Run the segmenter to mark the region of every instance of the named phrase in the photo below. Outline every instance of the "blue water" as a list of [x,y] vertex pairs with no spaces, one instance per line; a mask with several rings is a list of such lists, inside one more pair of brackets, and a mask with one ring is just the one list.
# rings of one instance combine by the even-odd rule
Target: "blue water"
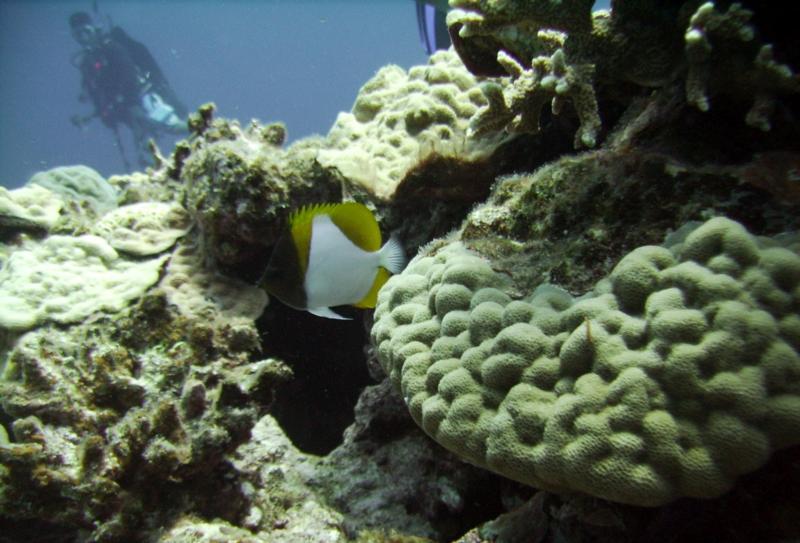
[[[393,62],[407,68],[427,61],[418,37],[414,2],[410,0],[369,0],[175,1],[98,1],[99,10],[150,50],[180,98],[191,111],[204,102],[215,101],[219,115],[247,122],[253,117],[263,122],[280,121],[287,123],[290,141],[316,133],[326,134],[340,111],[349,111],[359,88],[382,66]],[[92,12],[91,1],[0,0],[0,185],[12,187],[21,185],[36,171],[67,164],[87,164],[105,176],[126,171],[112,132],[95,119],[82,131],[69,121],[72,115],[90,113],[90,104],[78,102],[80,79],[69,58],[80,49],[69,33],[68,16],[75,11]],[[131,135],[123,128],[123,148],[137,170]],[[171,150],[171,140],[164,138],[158,143],[165,154]]]

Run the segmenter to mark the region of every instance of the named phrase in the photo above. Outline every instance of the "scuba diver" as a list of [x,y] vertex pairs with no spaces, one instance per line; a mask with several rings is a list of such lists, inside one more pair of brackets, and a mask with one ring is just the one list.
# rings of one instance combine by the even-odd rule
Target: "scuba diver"
[[113,130],[126,168],[131,169],[120,141],[119,126],[126,125],[132,132],[139,163],[143,166],[148,165],[147,140],[165,133],[179,134],[188,132],[186,121],[187,110],[178,99],[153,57],[145,46],[129,37],[119,26],[112,26],[107,32],[92,23],[92,19],[85,11],[72,14],[69,20],[72,36],[82,47],[73,57],[71,62],[81,71],[81,87],[80,102],[91,101],[94,111],[86,116],[74,115],[71,120],[79,128],[98,116],[105,126]]
[[431,55],[437,50],[447,49],[450,45],[451,41],[446,23],[446,17],[449,6],[447,0],[415,0],[418,26],[420,38],[428,54]]

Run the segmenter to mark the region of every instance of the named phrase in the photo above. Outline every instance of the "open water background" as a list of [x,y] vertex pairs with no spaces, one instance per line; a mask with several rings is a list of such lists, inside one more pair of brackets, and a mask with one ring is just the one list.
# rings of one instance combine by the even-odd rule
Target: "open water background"
[[[218,116],[238,119],[244,124],[254,117],[262,122],[285,121],[290,141],[316,133],[325,135],[340,111],[349,111],[360,87],[383,65],[394,63],[406,68],[426,62],[426,54],[419,40],[413,0],[313,0],[189,1],[99,0],[97,10],[150,49],[169,81],[190,112],[209,100],[216,103]],[[36,171],[67,164],[86,164],[106,176],[125,171],[113,134],[96,118],[83,131],[68,120],[75,114],[87,115],[91,110],[89,103],[79,103],[80,76],[69,60],[80,49],[69,33],[68,16],[77,10],[93,13],[90,1],[0,0],[0,186],[20,187]],[[134,169],[138,169],[129,132],[122,128],[123,146]],[[171,150],[173,141],[165,137],[158,143],[165,154]]]

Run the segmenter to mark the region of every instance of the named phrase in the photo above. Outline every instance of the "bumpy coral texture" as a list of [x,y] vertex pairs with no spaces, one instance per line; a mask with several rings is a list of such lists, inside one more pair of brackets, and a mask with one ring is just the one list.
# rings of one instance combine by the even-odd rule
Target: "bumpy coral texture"
[[737,477],[764,465],[772,451],[800,442],[800,256],[773,240],[751,236],[740,224],[718,217],[702,225],[672,247],[644,246],[627,255],[592,293],[576,300],[560,290],[539,287],[528,299],[512,300],[505,291],[508,279],[494,271],[489,263],[455,242],[429,256],[420,256],[400,275],[393,277],[380,292],[372,334],[382,366],[402,391],[414,419],[439,443],[474,463],[533,486],[558,491],[578,491],[624,503],[655,506],[683,496],[714,497],[730,489]]
[[158,281],[160,270],[166,257],[137,261],[124,260],[103,238],[91,235],[72,237],[59,235],[49,237],[39,244],[30,244],[12,252],[7,262],[0,271],[0,328],[22,330],[31,328],[45,321],[64,323],[79,322],[95,312],[118,312]]
[[157,254],[166,250],[174,245],[177,239],[186,234],[190,228],[191,222],[187,213],[180,205],[161,202],[142,202],[123,206],[104,215],[92,228],[92,233],[105,239],[116,250],[139,256],[145,256]]
[[223,323],[252,321],[260,316],[268,302],[267,294],[261,289],[237,280],[203,269],[201,255],[195,246],[184,243],[179,246],[172,256],[160,285],[167,295],[169,302],[175,306],[182,315]]
[[498,138],[479,142],[467,139],[469,120],[486,102],[474,76],[468,72],[454,52],[441,51],[432,55],[427,66],[415,66],[407,72],[395,65],[384,67],[362,87],[350,113],[341,113],[329,133],[328,140],[332,148],[321,150],[316,158],[324,167],[336,167],[344,176],[367,189],[380,199],[388,199],[409,170],[425,155],[434,152],[445,154],[460,151],[464,154],[480,156],[490,153],[497,146]]
[[102,213],[116,207],[116,190],[97,172],[91,168],[81,165],[59,167],[36,173],[28,180],[28,185],[39,185],[56,193],[68,200],[84,201],[92,207],[97,213]]
[[53,192],[38,185],[33,185],[12,190],[0,187],[0,221],[4,217],[15,218],[32,223],[46,229],[51,228],[58,219],[63,203]]

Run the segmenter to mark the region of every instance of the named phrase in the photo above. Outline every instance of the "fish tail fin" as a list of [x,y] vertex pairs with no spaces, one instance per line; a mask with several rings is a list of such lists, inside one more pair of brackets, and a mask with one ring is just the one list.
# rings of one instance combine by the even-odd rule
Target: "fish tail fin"
[[380,265],[393,274],[400,273],[404,268],[406,264],[406,257],[404,249],[399,239],[393,234],[386,243],[380,250],[379,254],[380,258]]

